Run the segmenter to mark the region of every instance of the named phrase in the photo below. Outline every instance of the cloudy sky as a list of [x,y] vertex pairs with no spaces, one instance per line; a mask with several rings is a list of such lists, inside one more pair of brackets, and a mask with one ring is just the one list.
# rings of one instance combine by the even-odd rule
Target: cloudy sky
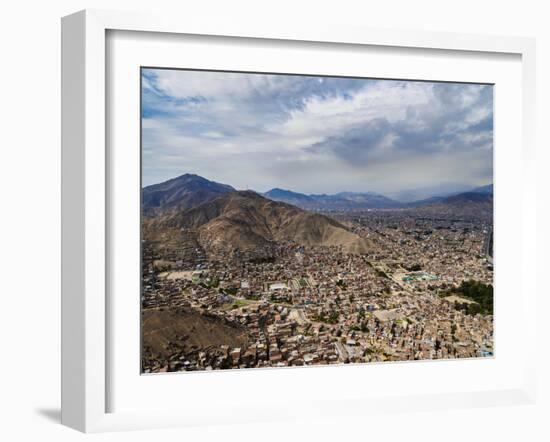
[[154,184],[185,173],[192,173],[242,189],[250,188],[261,192],[278,187],[306,193],[335,193],[341,191],[373,191],[388,194],[411,189],[447,189],[478,186],[492,182],[493,114],[493,86],[482,85],[278,75],[151,69],[142,69],[142,136],[143,186]]

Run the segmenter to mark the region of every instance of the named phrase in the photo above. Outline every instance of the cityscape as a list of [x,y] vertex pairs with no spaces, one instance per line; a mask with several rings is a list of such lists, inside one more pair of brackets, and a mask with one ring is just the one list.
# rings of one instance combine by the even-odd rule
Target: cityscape
[[494,356],[493,308],[492,86],[481,85],[153,69],[142,69],[142,171],[141,286],[141,373],[154,373],[488,357]]

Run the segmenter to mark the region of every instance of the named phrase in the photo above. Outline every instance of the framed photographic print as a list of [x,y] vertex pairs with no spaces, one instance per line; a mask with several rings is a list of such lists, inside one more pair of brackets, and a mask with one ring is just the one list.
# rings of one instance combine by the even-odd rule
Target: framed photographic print
[[145,68],[141,69],[142,125],[142,251],[142,373],[227,369],[300,366],[493,356],[493,85],[278,74]]
[[534,248],[531,154],[533,140],[534,44],[530,39],[356,29],[292,29],[216,23],[87,10],[63,19],[63,368],[62,421],[82,432],[340,415],[367,415],[373,410],[435,409],[531,402],[534,389],[534,326],[530,313],[536,294],[535,282],[526,276],[527,258]]

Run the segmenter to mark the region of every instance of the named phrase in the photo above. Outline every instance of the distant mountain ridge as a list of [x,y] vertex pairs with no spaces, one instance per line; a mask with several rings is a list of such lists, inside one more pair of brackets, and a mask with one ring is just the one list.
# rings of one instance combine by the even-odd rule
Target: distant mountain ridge
[[311,196],[300,193],[278,188],[274,188],[269,191],[264,193],[263,195],[271,200],[284,202],[295,205],[299,207],[303,205],[312,204],[315,202],[315,199]]
[[490,220],[493,214],[493,197],[492,193],[484,192],[465,192],[439,199],[434,200],[430,203],[416,207],[416,210],[422,211],[431,216],[445,214],[450,214],[464,218],[472,218]]
[[295,205],[306,210],[319,210],[323,211],[342,210],[353,210],[375,208],[396,208],[402,205],[396,201],[379,194],[372,192],[341,192],[334,194],[311,194],[307,195],[289,190],[275,188],[263,194],[265,196],[273,200]]
[[487,192],[473,192],[466,192],[455,195],[450,196],[442,200],[442,203],[456,205],[460,205],[470,203],[493,203],[493,197],[491,193]]
[[471,190],[470,192],[477,193],[488,193],[493,194],[493,189],[494,191],[493,184],[489,184],[487,185],[478,187]]
[[407,203],[403,204],[407,207],[420,207],[433,205],[439,203],[444,204],[448,203],[452,203],[458,200],[453,197],[458,197],[462,195],[462,201],[481,201],[480,197],[476,199],[475,195],[468,197],[467,194],[472,194],[493,195],[493,184],[488,184],[488,185],[477,187],[467,191],[461,192],[454,192],[448,195],[434,196],[428,198]]
[[319,211],[360,210],[374,208],[406,210],[414,209],[424,211],[428,217],[443,214],[492,217],[493,200],[492,185],[482,186],[471,191],[443,197],[436,196],[412,204],[400,203],[374,192],[340,192],[333,195],[321,194],[309,195],[278,188],[273,189],[263,195],[250,190],[238,191],[230,185],[213,182],[197,175],[186,174],[162,183],[142,188],[142,234],[144,239],[153,241],[166,247],[203,249],[208,256],[227,256],[237,253],[250,253],[257,256],[265,256],[273,246],[283,241],[288,241],[307,246],[338,246],[348,253],[367,253],[370,247],[370,241],[350,231],[347,227],[330,217],[310,210]]
[[409,189],[391,192],[385,195],[403,204],[409,204],[414,206],[418,206],[423,202],[432,201],[436,199],[442,199],[449,196],[469,192],[492,192],[492,184],[490,184],[478,187],[473,187],[463,184],[448,184],[446,185],[426,187],[414,189]]
[[231,186],[211,181],[194,174],[185,174],[161,183],[142,188],[142,213],[149,216],[158,213],[168,211],[179,211],[189,209],[205,202],[210,201],[224,194],[236,190]]
[[[293,205],[304,210],[309,210],[325,212],[371,209],[400,209],[452,205],[457,206],[457,196],[471,194],[493,195],[493,184],[488,184],[467,191],[436,195],[420,200],[409,202],[400,202],[375,192],[356,192],[344,191],[333,194],[305,194],[282,188],[274,188],[260,195],[271,200]],[[142,191],[142,213],[146,216],[156,216],[160,214],[177,213],[196,207],[231,192],[236,192],[235,188],[229,185],[215,182],[194,174],[185,174],[161,183],[145,187]],[[481,202],[473,197],[462,197],[462,204]]]
[[263,195],[273,200],[295,205],[306,210],[328,211],[347,210],[376,209],[409,208],[421,207],[438,203],[444,203],[445,199],[452,196],[470,193],[474,193],[493,194],[493,184],[483,186],[478,187],[465,191],[457,192],[453,192],[441,195],[434,195],[424,199],[417,200],[410,202],[401,202],[375,192],[353,192],[345,191],[332,194],[305,194],[284,189],[276,188],[264,193]]

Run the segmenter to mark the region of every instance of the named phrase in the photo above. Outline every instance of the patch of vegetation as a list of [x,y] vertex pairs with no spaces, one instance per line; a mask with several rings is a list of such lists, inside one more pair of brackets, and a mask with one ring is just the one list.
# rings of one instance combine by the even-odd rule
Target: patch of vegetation
[[457,288],[450,289],[447,293],[452,294],[475,301],[475,304],[459,303],[455,303],[455,308],[462,310],[466,313],[472,315],[478,314],[489,315],[493,315],[493,286],[479,281],[472,280],[468,281],[463,281],[461,285]]
[[207,289],[212,288],[218,288],[219,286],[219,278],[217,277],[212,277],[212,278],[200,280],[202,281],[197,284],[200,286]]
[[368,327],[364,321],[360,321],[362,322],[355,324],[350,327],[350,331],[360,331],[364,333],[368,333],[370,331]]
[[365,350],[365,355],[370,355],[379,353],[383,353],[382,349],[378,347],[373,345],[374,346],[367,347]]
[[404,267],[409,271],[418,271],[422,270],[422,268],[420,264],[416,263],[417,264],[413,264],[409,266]]
[[331,313],[327,315],[323,312],[322,311],[319,315],[313,316],[313,318],[312,319],[317,322],[321,322],[329,324],[337,324],[338,322],[339,315],[336,311],[332,311]]
[[270,264],[275,263],[275,257],[271,256],[272,257],[267,257],[251,258],[249,261],[250,263],[255,264]]
[[232,296],[235,296],[238,292],[239,289],[235,287],[231,287],[227,288],[220,288],[220,293]]
[[343,281],[345,280],[340,279],[336,282],[336,286],[340,287],[342,290],[346,290],[347,288],[347,284]]
[[249,304],[247,301],[239,299],[235,299],[232,304],[231,306],[231,310],[232,309],[243,307],[248,305]]

